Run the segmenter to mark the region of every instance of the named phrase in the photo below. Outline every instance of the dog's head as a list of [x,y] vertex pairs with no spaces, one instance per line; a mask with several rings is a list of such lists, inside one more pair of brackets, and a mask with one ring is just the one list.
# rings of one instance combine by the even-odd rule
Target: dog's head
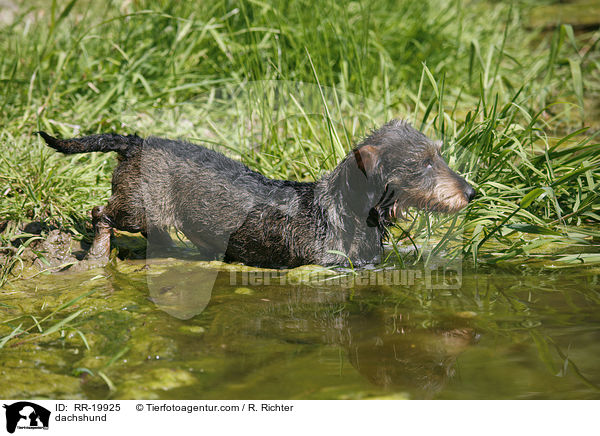
[[358,169],[364,178],[368,191],[380,196],[370,211],[370,219],[373,223],[380,220],[389,221],[402,217],[402,211],[410,207],[415,207],[419,209],[449,213],[461,210],[473,199],[476,193],[472,186],[462,177],[450,169],[441,155],[441,142],[435,142],[410,126],[407,122],[393,120],[374,132],[352,151],[352,155]]

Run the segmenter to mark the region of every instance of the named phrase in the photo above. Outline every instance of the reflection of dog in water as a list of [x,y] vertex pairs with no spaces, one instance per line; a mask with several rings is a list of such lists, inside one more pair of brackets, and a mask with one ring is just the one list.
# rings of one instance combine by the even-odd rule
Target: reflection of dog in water
[[[275,339],[283,344],[301,344],[318,347],[324,345],[343,349],[352,367],[366,380],[386,392],[399,392],[408,394],[411,398],[426,399],[439,397],[456,372],[458,358],[478,341],[477,321],[473,314],[436,314],[420,308],[403,307],[401,294],[394,297],[371,286],[354,288],[350,291],[327,286],[273,286],[260,286],[260,299],[240,305],[221,305],[210,330],[205,333],[206,344],[241,344],[240,356],[248,353],[246,337]],[[231,282],[230,272],[223,271],[215,281],[217,288]],[[273,349],[272,358],[282,358],[281,350]],[[227,347],[233,353],[234,345]],[[315,362],[315,369],[321,365]],[[193,278],[189,283],[197,283]]]
[[347,336],[344,341],[351,364],[372,383],[387,389],[400,389],[417,392],[424,398],[431,398],[441,391],[448,381],[454,376],[456,357],[477,340],[477,333],[463,320],[453,320],[446,325],[439,322],[430,328],[424,329],[415,322],[410,320],[410,314],[391,314],[380,313],[376,311],[367,314],[351,315],[348,320]]
[[2,406],[6,409],[6,425],[8,433],[13,433],[17,426],[24,427],[39,427],[48,428],[50,415],[50,411],[34,403],[24,401]]
[[238,262],[265,267],[291,267],[307,264],[335,265],[351,262],[355,265],[378,263],[388,228],[410,207],[441,212],[455,212],[465,207],[475,196],[475,191],[464,179],[449,168],[440,153],[441,143],[432,141],[405,122],[391,121],[373,133],[351,151],[332,172],[311,183],[270,179],[219,153],[193,144],[153,137],[146,139],[133,135],[102,134],[63,140],[39,132],[48,145],[64,154],[116,151],[121,158],[112,179],[112,195],[107,205],[95,207],[92,212],[95,237],[87,258],[100,260],[109,258],[111,228],[134,232],[140,232],[152,242],[169,246],[172,242],[167,230],[171,225],[181,230],[206,258]]

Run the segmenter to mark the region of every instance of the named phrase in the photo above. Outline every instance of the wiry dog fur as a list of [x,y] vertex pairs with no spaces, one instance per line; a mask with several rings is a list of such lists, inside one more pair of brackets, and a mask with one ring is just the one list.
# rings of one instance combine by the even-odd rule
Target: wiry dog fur
[[[121,157],[113,176],[111,197],[106,206],[93,208],[92,215],[96,234],[88,258],[108,258],[111,228],[143,233],[150,241],[166,245],[172,243],[166,228],[176,226],[208,258],[239,262],[262,267],[292,267],[304,264],[345,264],[349,258],[355,266],[378,262],[388,227],[409,207],[444,212],[454,212],[464,208],[476,193],[465,180],[450,169],[440,155],[440,145],[402,121],[391,121],[373,133],[349,153],[332,172],[311,183],[270,179],[215,151],[189,143],[153,137],[143,139],[136,136],[105,134],[65,140],[56,139],[43,132],[39,132],[49,146],[63,153],[77,153],[97,151],[116,151]],[[347,257],[331,251],[345,253]]]

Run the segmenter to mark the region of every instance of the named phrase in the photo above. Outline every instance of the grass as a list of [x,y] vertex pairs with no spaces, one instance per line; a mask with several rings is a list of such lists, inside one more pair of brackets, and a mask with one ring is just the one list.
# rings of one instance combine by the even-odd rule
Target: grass
[[[9,340],[16,338],[21,338],[20,344],[24,343],[41,339],[41,338],[62,330],[73,329],[80,337],[88,350],[89,346],[84,334],[69,324],[72,321],[79,317],[86,309],[82,308],[56,321],[56,314],[63,315],[65,310],[75,305],[81,300],[93,294],[96,290],[93,290],[82,294],[61,305],[50,313],[39,320],[34,315],[27,315],[5,320],[1,323],[13,328],[10,333],[0,339],[0,350],[4,347]],[[22,328],[24,322],[20,322],[18,326],[14,327],[15,323],[22,320],[24,318],[31,318],[32,322],[28,328]]]
[[[534,261],[550,257],[561,265],[598,262],[600,150],[593,123],[594,105],[600,93],[598,31],[581,31],[566,22],[549,28],[527,26],[536,3],[437,0],[392,2],[243,1],[235,6],[225,1],[186,3],[164,1],[112,2],[107,6],[86,0],[67,3],[17,2],[13,15],[0,29],[0,192],[0,221],[10,222],[12,230],[31,220],[66,229],[79,238],[90,238],[89,209],[107,200],[116,157],[102,153],[64,157],[43,146],[33,132],[42,129],[64,136],[110,131],[183,136],[226,152],[271,177],[311,180],[331,169],[364,133],[392,117],[407,118],[432,137],[444,139],[446,159],[475,185],[481,196],[461,215],[444,217],[416,214],[413,222],[401,222],[392,242],[394,246],[415,243],[414,262],[441,253],[451,258],[468,255],[476,262],[495,262],[516,258]],[[3,232],[0,241],[4,251],[2,281],[18,268],[19,251],[12,248],[18,232]]]

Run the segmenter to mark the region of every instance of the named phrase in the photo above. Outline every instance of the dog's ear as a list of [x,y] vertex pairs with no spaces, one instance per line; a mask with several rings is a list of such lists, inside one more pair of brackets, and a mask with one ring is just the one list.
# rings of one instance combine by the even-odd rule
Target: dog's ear
[[371,176],[379,163],[379,149],[372,145],[366,145],[354,150],[354,156],[358,167],[361,171],[367,178]]

